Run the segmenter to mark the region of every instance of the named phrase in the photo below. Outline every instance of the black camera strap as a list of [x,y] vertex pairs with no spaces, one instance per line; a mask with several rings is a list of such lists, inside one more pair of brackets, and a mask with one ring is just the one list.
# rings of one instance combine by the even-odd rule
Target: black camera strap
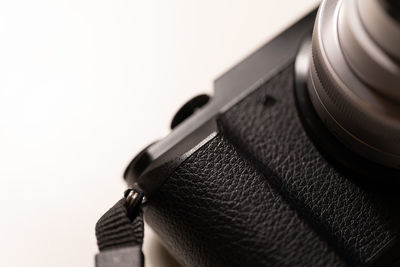
[[142,191],[134,188],[126,191],[123,198],[119,201],[100,218],[96,225],[96,237],[100,253],[96,254],[95,261],[96,267],[144,267],[144,257],[141,249],[142,247],[144,231],[144,224],[141,206],[145,199]]

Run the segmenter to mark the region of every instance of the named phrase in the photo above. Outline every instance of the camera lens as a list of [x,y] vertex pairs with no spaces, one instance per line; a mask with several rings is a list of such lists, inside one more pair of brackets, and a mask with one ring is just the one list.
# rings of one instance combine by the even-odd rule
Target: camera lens
[[381,1],[375,0],[350,0],[342,3],[338,20],[339,40],[348,62],[359,77],[370,86],[381,93],[396,100],[400,101],[400,92],[399,88],[400,80],[400,25],[398,21],[393,19],[386,11]]
[[398,15],[399,5],[396,1],[386,0],[324,0],[320,7],[314,28],[312,44],[312,54],[308,82],[308,87],[311,100],[319,116],[332,133],[349,148],[358,154],[372,161],[391,167],[400,169],[400,21]]

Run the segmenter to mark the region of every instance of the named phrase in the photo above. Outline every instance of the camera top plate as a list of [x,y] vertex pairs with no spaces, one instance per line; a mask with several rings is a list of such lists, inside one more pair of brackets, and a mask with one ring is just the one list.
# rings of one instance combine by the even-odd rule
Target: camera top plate
[[313,10],[297,23],[286,30],[250,55],[214,81],[214,94],[207,104],[174,128],[171,133],[161,140],[150,145],[140,152],[130,163],[124,173],[124,178],[129,186],[138,185],[143,191],[147,198],[158,189],[176,168],[188,157],[218,134],[219,130],[218,123],[218,117],[256,89],[284,66],[290,63],[296,54],[304,36],[311,34],[313,22],[316,16],[316,10]]

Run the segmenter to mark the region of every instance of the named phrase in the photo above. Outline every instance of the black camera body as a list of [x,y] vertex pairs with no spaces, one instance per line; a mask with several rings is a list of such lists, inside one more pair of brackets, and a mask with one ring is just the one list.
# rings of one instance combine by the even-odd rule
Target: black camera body
[[374,265],[381,266],[395,264],[400,258],[400,195],[396,193],[397,181],[400,177],[400,170],[375,163],[352,152],[327,128],[314,109],[309,96],[302,54],[310,50],[310,41],[317,11],[313,11],[277,37],[262,47],[215,81],[215,93],[213,97],[200,96],[188,102],[178,113],[173,122],[173,131],[166,137],[143,150],[126,169],[125,178],[129,186],[139,186],[148,198],[144,213],[145,219],[161,238],[173,255],[185,266],[309,266]]

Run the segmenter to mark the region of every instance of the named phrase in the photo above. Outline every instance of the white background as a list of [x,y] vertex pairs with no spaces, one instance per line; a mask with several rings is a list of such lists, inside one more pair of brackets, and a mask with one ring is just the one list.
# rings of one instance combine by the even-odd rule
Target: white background
[[[212,80],[218,76],[304,14],[317,4],[317,0],[280,0],[262,1],[204,0],[200,1],[184,0],[59,0],[0,0],[0,260],[2,266],[93,266],[93,256],[97,251],[94,233],[95,221],[120,198],[125,187],[121,176],[126,165],[138,151],[149,143],[167,134],[170,121],[175,111],[189,98],[203,92],[212,92]],[[163,266],[162,260],[155,253],[147,258],[148,266]],[[153,241],[145,241],[146,254]]]

